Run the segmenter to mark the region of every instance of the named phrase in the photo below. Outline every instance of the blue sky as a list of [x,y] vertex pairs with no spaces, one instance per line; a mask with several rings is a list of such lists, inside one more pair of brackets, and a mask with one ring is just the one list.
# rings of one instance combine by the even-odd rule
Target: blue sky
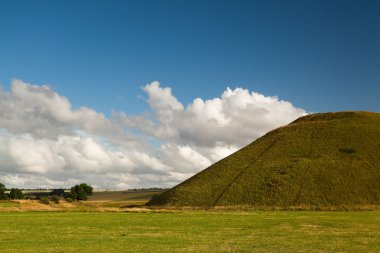
[[1,0],[0,5],[0,83],[3,87],[0,91],[0,181],[8,187],[39,188],[69,187],[80,182],[86,182],[97,188],[121,189],[147,187],[171,187],[253,141],[273,129],[287,124],[306,113],[347,110],[366,110],[380,112],[380,1],[272,1],[140,0],[136,1],[34,0]]
[[242,87],[268,95],[275,95],[309,111],[317,112],[358,109],[363,110],[380,111],[380,1],[168,1],[43,1],[39,0],[31,1],[0,1],[0,83],[8,90],[12,78],[21,79],[32,84],[49,84],[57,91],[70,99],[74,106],[85,105],[108,114],[112,109],[121,110],[134,114],[146,110],[146,104],[136,97],[143,94],[140,87],[155,80],[173,88],[173,92],[185,105],[197,97],[210,98],[219,96],[227,86]]

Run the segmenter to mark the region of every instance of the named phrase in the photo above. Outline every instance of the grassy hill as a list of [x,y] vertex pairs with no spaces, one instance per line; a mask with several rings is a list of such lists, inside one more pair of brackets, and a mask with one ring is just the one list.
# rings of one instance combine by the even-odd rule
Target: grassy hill
[[216,163],[182,183],[167,191],[153,198],[147,205],[190,206],[208,207],[221,206],[251,206],[259,208],[273,208],[286,209],[292,207],[320,209],[326,208],[351,209],[380,205],[380,114],[368,112],[338,112],[334,113],[313,114],[298,119],[288,125],[274,130],[238,151]]

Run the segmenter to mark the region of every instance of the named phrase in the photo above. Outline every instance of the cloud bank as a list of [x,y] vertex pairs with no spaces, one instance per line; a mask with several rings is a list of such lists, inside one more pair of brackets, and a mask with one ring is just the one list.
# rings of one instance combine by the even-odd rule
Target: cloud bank
[[153,82],[143,87],[151,111],[137,115],[129,115],[124,112],[113,112],[111,118],[88,107],[72,108],[70,101],[47,86],[31,85],[19,80],[13,80],[10,91],[0,90],[0,181],[11,187],[36,188],[67,187],[80,182],[87,182],[100,189],[120,189],[146,187],[170,187],[189,177],[275,128],[306,114],[305,110],[293,106],[290,102],[267,96],[240,88],[233,89],[227,88],[220,97],[209,100],[197,98],[185,107],[172,93],[171,87],[163,87],[157,82]]

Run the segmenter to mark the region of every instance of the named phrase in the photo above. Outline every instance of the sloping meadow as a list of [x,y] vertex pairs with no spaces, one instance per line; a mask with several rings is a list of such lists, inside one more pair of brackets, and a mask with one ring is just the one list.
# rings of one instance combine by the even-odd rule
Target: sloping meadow
[[173,188],[153,198],[148,204],[154,206],[189,206],[205,208],[225,206],[247,206],[259,209],[353,210],[364,209],[377,209],[380,204],[380,114],[368,112],[339,112],[335,113],[312,114],[301,118],[286,126],[276,129],[231,155],[212,165],[208,168]]

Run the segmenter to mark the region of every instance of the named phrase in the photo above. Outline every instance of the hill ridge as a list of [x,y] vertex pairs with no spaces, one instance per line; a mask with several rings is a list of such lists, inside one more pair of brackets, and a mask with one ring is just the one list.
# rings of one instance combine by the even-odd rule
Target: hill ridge
[[300,118],[285,126],[275,129],[248,145],[214,164],[173,188],[152,199],[147,205],[199,206],[204,207],[246,205],[251,206],[277,207],[286,208],[293,205],[321,207],[332,206],[351,209],[355,206],[370,205],[380,205],[380,114],[376,113],[360,111],[349,111],[345,112],[311,114]]

